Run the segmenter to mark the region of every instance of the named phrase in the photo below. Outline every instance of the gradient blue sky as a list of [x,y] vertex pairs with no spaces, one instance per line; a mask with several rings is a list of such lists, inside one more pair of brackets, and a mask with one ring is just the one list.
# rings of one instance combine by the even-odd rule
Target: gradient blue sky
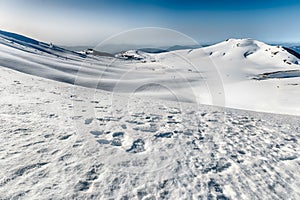
[[0,29],[20,33],[44,41],[51,41],[57,44],[66,45],[95,45],[110,36],[129,29],[145,27],[161,27],[173,29],[188,35],[201,43],[217,42],[231,37],[240,38],[249,37],[268,42],[300,42],[300,0],[274,0],[270,1],[266,0],[238,1],[231,0],[215,1],[211,0],[201,1],[193,1],[187,0],[183,1],[135,0],[129,0],[125,1],[115,0],[111,1],[107,0],[28,0],[0,0]]

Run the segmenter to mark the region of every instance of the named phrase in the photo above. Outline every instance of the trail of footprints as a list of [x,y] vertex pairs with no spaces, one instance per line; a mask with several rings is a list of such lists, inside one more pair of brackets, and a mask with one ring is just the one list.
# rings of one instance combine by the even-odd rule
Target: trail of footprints
[[[293,165],[285,164],[284,161],[295,161],[299,164],[299,143],[300,135],[298,127],[289,127],[285,130],[282,125],[260,119],[247,114],[242,115],[222,110],[213,112],[193,111],[183,113],[177,108],[161,108],[159,114],[143,112],[133,113],[129,116],[119,117],[106,116],[106,117],[96,119],[102,123],[104,130],[94,130],[90,132],[100,145],[109,145],[115,148],[121,148],[125,137],[134,137],[138,132],[140,137],[134,139],[129,147],[119,149],[128,153],[141,153],[147,151],[145,143],[151,141],[153,145],[158,140],[163,140],[167,144],[165,148],[170,148],[170,152],[179,143],[173,141],[177,138],[180,142],[180,154],[173,158],[177,160],[177,165],[174,169],[174,179],[172,184],[168,186],[170,180],[165,180],[161,183],[156,183],[155,190],[159,195],[161,199],[171,199],[175,181],[178,188],[194,186],[180,194],[188,199],[194,198],[201,199],[219,199],[242,198],[248,198],[259,199],[263,197],[269,199],[286,199],[292,194],[294,198],[299,195],[293,187],[294,181],[298,181],[300,174]],[[136,192],[138,199],[151,199],[151,189]],[[119,124],[118,131],[112,132],[106,130],[111,122]],[[117,195],[119,190],[115,188],[112,196]],[[122,199],[131,199],[126,194]],[[132,180],[129,176],[122,181]],[[91,122],[93,119],[86,119],[85,122]],[[124,183],[114,183],[119,184],[124,186]],[[175,175],[180,173],[184,175]]]
[[[153,139],[158,138],[171,138],[175,134],[181,133],[184,131],[181,131],[176,128],[176,124],[178,124],[182,121],[179,120],[177,115],[181,113],[177,108],[173,108],[167,112],[169,114],[165,117],[160,114],[145,114],[144,112],[138,113],[134,113],[127,117],[120,117],[106,116],[95,118],[86,118],[84,123],[87,125],[91,124],[93,121],[97,121],[98,125],[104,129],[100,130],[91,130],[90,133],[96,138],[98,143],[104,145],[109,145],[117,147],[122,145],[122,141],[125,135],[129,135],[130,133],[133,137],[135,132],[139,132],[150,135]],[[145,142],[143,138],[138,138],[133,141],[131,146],[125,152],[132,153],[139,153],[145,151]],[[119,130],[114,132],[110,131],[108,123],[119,124]],[[162,125],[164,127],[169,126],[173,127],[169,130],[175,130],[173,131],[159,131]]]
[[[75,182],[65,182],[68,188],[72,187],[74,191],[70,198],[83,199],[172,199],[177,196],[183,199],[299,199],[300,195],[298,191],[300,183],[299,160],[300,144],[300,127],[298,123],[288,121],[279,116],[275,116],[275,120],[270,120],[271,115],[262,115],[211,108],[201,107],[200,111],[188,106],[181,109],[172,105],[168,106],[154,105],[153,108],[137,107],[136,112],[126,113],[120,108],[114,112],[109,112],[109,105],[101,105],[100,101],[91,102],[97,112],[95,116],[88,116],[87,109],[83,106],[79,115],[71,116],[72,120],[79,121],[89,130],[88,134],[100,148],[95,150],[100,154],[103,147],[124,153],[123,155],[136,156],[136,160],[121,160],[118,164],[123,167],[124,171],[107,170],[107,163],[96,155],[93,163],[84,163],[80,160],[76,160],[79,153],[74,150],[81,151],[84,146],[84,138],[78,138],[69,151],[61,148],[76,136],[70,121],[63,121],[63,111],[60,115],[48,111],[49,106],[55,100],[32,98],[27,111],[24,106],[3,104],[2,115],[11,117],[1,119],[1,127],[3,131],[3,146],[0,150],[2,154],[1,159],[13,160],[14,156],[21,155],[30,161],[18,166],[10,166],[12,168],[0,182],[0,187],[4,188],[17,183],[25,187],[9,197],[21,198],[35,190],[45,195],[48,190],[53,190],[58,194],[67,188],[57,183],[65,181],[58,178],[54,181],[51,174],[48,170],[59,166],[60,173],[65,173],[67,178],[81,177]],[[168,159],[172,162],[168,165],[153,171],[137,171],[145,166],[152,164],[156,166]],[[45,188],[35,186],[28,190],[34,176],[38,176],[37,184],[46,179]],[[151,160],[151,156],[155,149],[161,152],[159,160]],[[70,110],[74,106],[69,102],[61,102],[63,110]],[[14,81],[14,85],[22,89],[23,81]],[[40,118],[28,118],[33,112],[38,113]],[[74,96],[73,100],[80,104],[85,101]],[[22,141],[17,144],[6,142],[18,140]],[[64,126],[56,127],[61,120]],[[29,86],[24,92],[32,92]],[[57,95],[57,90],[53,90],[52,95]],[[5,126],[13,124],[11,130]],[[87,165],[81,169],[78,165]],[[125,169],[136,169],[136,171],[129,171]],[[29,183],[29,187],[24,186]]]

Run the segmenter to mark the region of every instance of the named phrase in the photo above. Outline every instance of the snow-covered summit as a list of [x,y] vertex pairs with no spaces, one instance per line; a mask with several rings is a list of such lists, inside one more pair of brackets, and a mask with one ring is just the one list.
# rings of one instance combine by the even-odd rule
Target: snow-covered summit
[[287,65],[298,64],[300,63],[300,59],[288,52],[285,47],[279,46],[272,46],[262,42],[252,39],[249,38],[245,39],[229,39],[214,45],[206,47],[201,50],[208,52],[209,56],[215,58],[217,57],[225,59],[243,59],[245,58],[257,63],[262,64],[277,64],[275,65],[282,64]]

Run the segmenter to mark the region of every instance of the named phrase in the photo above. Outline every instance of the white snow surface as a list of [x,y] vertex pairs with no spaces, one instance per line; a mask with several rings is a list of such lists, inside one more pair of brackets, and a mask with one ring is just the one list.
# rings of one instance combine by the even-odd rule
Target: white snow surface
[[65,50],[55,46],[51,46],[44,43],[32,44],[25,42],[19,42],[10,37],[0,34],[0,65],[9,68],[37,76],[92,88],[96,88],[117,93],[146,95],[157,98],[185,102],[195,102],[199,104],[215,105],[256,111],[287,114],[300,115],[300,80],[299,73],[293,73],[293,76],[270,76],[260,79],[266,73],[284,74],[288,71],[298,72],[300,68],[300,60],[280,46],[273,46],[251,39],[232,39],[207,47],[188,50],[179,50],[165,53],[153,54],[132,50],[118,54],[114,58],[102,56],[88,56]]
[[24,74],[8,69],[0,68],[0,101],[1,105],[0,118],[1,143],[0,152],[0,199],[170,199],[299,199],[300,176],[299,167],[300,138],[299,117],[251,112],[164,100],[155,100],[138,96],[127,96],[123,94],[112,94],[108,92],[81,87]]
[[[299,116],[276,114],[281,113],[299,115],[299,67],[297,58],[289,54],[282,47],[273,47],[251,39],[232,39],[209,47],[156,54],[142,53],[143,58],[129,60],[109,57],[85,56],[53,46],[28,40],[18,41],[5,35],[0,37],[0,130],[2,134],[0,152],[0,199],[261,199],[299,199],[300,177],[299,165],[300,139]],[[254,112],[239,109],[247,109],[274,113]],[[228,107],[241,108],[236,109],[214,106],[223,104]],[[130,51],[131,55],[140,52]]]

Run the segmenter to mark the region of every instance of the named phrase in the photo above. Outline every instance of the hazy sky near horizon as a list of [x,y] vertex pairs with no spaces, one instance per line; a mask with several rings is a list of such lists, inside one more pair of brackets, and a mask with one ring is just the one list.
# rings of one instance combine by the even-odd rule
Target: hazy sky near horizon
[[182,1],[176,0],[172,1],[168,0],[163,1],[157,0],[129,0],[125,1],[117,0],[112,1],[106,0],[4,0],[0,0],[0,29],[23,34],[44,41],[62,45],[95,45],[107,38],[118,33],[135,28],[150,27],[160,27],[172,29],[186,34],[201,43],[217,42],[229,38],[253,38],[267,42],[300,42],[300,0],[270,0],[262,1],[258,0],[246,1],[222,0],[212,1],[194,1],[188,0]]

